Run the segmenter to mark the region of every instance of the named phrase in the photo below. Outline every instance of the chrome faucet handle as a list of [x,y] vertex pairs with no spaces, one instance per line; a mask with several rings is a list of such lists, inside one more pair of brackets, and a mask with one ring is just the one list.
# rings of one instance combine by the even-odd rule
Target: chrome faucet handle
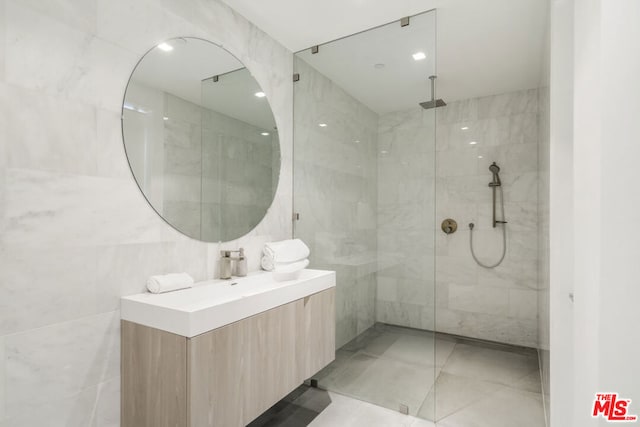
[[[243,266],[242,271],[238,275],[242,276],[246,276],[246,262],[243,248],[239,248],[238,250],[221,250],[220,269],[220,279],[231,279],[233,272],[233,267],[232,262],[235,261],[238,265],[242,264]],[[230,255],[237,253],[239,255],[233,257]]]
[[[223,258],[227,258],[235,260],[239,258],[244,257],[244,249],[242,248],[237,249],[239,250],[221,250],[221,257]],[[238,253],[238,258],[234,257],[230,257],[232,253]]]

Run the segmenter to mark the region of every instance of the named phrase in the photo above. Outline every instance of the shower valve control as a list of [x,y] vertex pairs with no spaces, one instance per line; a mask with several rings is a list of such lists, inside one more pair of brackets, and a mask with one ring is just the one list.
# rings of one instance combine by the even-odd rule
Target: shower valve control
[[447,234],[451,234],[456,232],[457,228],[457,222],[452,219],[448,218],[444,220],[443,221],[441,225],[442,231]]

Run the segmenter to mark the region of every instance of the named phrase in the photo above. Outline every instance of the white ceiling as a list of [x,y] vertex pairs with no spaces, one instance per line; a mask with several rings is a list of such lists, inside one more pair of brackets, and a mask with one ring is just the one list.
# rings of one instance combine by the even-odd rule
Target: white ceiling
[[[312,54],[310,49],[299,52],[298,56],[371,109],[379,114],[406,110],[430,99],[431,95],[429,76],[435,73],[435,44],[436,14],[432,11],[411,18],[410,25],[403,27],[397,22],[386,25],[320,46],[318,54]],[[419,52],[425,53],[426,59],[417,61],[411,55]],[[303,73],[301,79],[307,78]]]
[[[145,55],[136,68],[131,79],[137,83],[169,93],[196,104],[267,130],[273,130],[276,124],[266,97],[262,98],[254,97],[255,93],[261,91],[260,86],[243,64],[227,51],[210,42],[193,38],[167,40],[174,49],[168,52],[155,48]],[[219,74],[219,81],[215,83],[209,80],[202,82],[202,80]]]
[[222,0],[292,51],[298,51],[339,38],[431,9],[437,9],[437,56],[438,96],[447,102],[462,99],[537,87],[542,80],[545,49],[545,39],[548,23],[548,0],[301,0]]

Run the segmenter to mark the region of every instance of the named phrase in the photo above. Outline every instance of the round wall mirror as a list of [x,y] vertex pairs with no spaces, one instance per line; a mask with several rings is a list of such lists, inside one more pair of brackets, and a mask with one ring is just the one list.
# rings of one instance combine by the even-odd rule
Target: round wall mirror
[[252,230],[264,217],[273,201],[278,182],[280,167],[280,146],[275,120],[266,96],[247,68],[234,56],[216,44],[205,40],[185,37],[167,40],[153,48],[141,59],[131,75],[126,91],[122,111],[123,138],[128,160],[137,184],[150,204],[165,221],[181,232],[193,238],[209,242],[229,241],[240,237]]

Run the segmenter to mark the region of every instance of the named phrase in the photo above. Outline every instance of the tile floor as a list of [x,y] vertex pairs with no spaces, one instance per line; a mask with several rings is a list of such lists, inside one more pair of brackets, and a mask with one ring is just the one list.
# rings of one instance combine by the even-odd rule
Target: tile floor
[[[321,389],[329,390],[332,401],[309,426],[357,426],[364,425],[413,426],[434,424],[414,424],[422,419],[436,421],[438,427],[541,427],[545,426],[536,350],[532,349],[477,341],[441,334],[431,332],[377,324],[337,351],[336,361],[315,376]],[[395,416],[401,417],[392,424],[363,424],[358,420],[369,419],[369,413],[373,421]],[[400,405],[406,405],[410,416],[399,414]],[[348,414],[358,413],[357,417]]]
[[410,416],[404,415],[398,412],[339,394],[305,386],[302,386],[273,407],[259,418],[251,423],[248,427],[385,427],[435,427],[432,422]]

